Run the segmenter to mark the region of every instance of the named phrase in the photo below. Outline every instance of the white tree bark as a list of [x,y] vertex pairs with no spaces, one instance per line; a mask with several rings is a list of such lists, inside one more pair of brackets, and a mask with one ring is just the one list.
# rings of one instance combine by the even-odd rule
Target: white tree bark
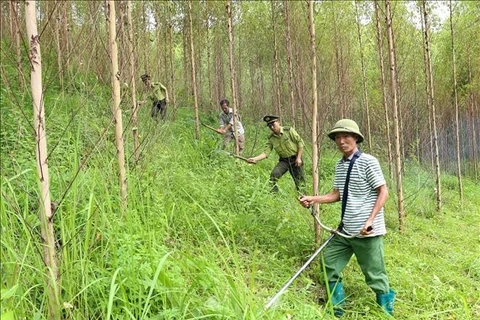
[[231,83],[232,99],[232,106],[234,117],[233,116],[234,124],[236,154],[239,155],[238,137],[237,132],[238,132],[237,117],[234,115],[237,115],[237,99],[236,95],[235,74],[234,60],[233,37],[233,29],[232,10],[231,8],[232,4],[232,0],[227,0],[226,9],[227,9],[228,23],[229,50],[230,72]]
[[135,64],[135,57],[136,57],[134,49],[134,36],[132,20],[132,4],[131,0],[128,0],[126,7],[127,13],[128,35],[129,60],[130,72],[131,93],[132,97],[132,130],[134,149],[135,161],[138,162],[140,158],[139,141],[138,116],[138,105],[136,97]]
[[426,61],[426,68],[428,88],[428,92],[430,104],[431,112],[432,127],[433,147],[436,182],[436,191],[437,211],[440,211],[442,207],[442,193],[441,176],[439,154],[438,139],[436,115],[436,111],[434,89],[433,67],[432,67],[430,47],[429,26],[428,14],[426,6],[426,1],[424,0],[422,2],[422,7],[424,20],[424,38],[425,42],[424,45]]
[[463,202],[463,192],[462,173],[461,169],[460,148],[460,133],[459,110],[458,99],[457,86],[456,63],[455,45],[454,38],[453,12],[452,0],[450,0],[450,24],[451,32],[452,54],[452,67],[453,87],[454,91],[455,113],[455,119],[456,129],[455,133],[456,149],[457,173],[459,192],[460,201]]
[[386,86],[384,65],[383,42],[383,38],[379,15],[380,8],[379,7],[378,2],[374,1],[375,11],[376,29],[377,39],[378,55],[380,70],[380,79],[382,91],[382,101],[384,109],[385,125],[386,134],[387,138],[387,159],[389,171],[389,176],[393,181],[392,156],[392,145],[391,140],[390,125],[389,110],[387,100]]
[[404,203],[402,180],[402,176],[400,142],[399,122],[397,90],[398,88],[396,78],[396,62],[393,38],[393,32],[390,5],[390,0],[385,0],[386,15],[387,35],[390,67],[391,101],[393,112],[394,135],[395,159],[396,180],[397,202],[397,208],[399,220],[399,229],[402,234],[404,231],[404,218],[405,220]]
[[[312,65],[311,71],[312,73],[312,131],[311,135],[312,139],[312,165],[313,191],[314,195],[318,195],[319,176],[318,175],[318,143],[317,124],[318,106],[317,83],[317,68],[315,34],[314,7],[314,0],[309,0],[308,4],[309,8],[309,16],[310,38]],[[320,227],[314,219],[315,239],[318,244],[320,241]],[[319,215],[319,207],[316,203],[314,209],[316,215]]]
[[34,114],[34,120],[37,172],[40,182],[39,216],[43,246],[43,256],[45,265],[47,269],[46,276],[48,291],[49,319],[55,319],[58,317],[59,305],[57,297],[59,296],[59,287],[57,283],[59,276],[57,264],[53,223],[54,213],[52,210],[49,186],[49,172],[47,156],[47,145],[42,81],[42,67],[39,37],[37,29],[36,10],[36,1],[25,1],[27,35],[29,43],[29,57],[31,76],[31,86]]
[[190,0],[188,1],[189,17],[190,39],[190,52],[191,58],[192,76],[192,80],[194,100],[195,123],[196,123],[195,127],[196,139],[198,140],[200,139],[199,122],[200,124],[199,117],[198,102],[197,91],[196,76],[195,59],[193,37],[193,33],[192,10],[192,5]]
[[120,85],[118,61],[118,49],[116,39],[117,38],[116,27],[115,0],[110,0],[107,2],[108,16],[109,38],[109,45],[111,52],[111,68],[112,76],[111,74],[112,88],[112,109],[115,125],[115,138],[119,168],[119,180],[121,191],[121,207],[123,211],[122,214],[126,214],[127,202],[127,187],[124,148],[122,113],[120,106]]

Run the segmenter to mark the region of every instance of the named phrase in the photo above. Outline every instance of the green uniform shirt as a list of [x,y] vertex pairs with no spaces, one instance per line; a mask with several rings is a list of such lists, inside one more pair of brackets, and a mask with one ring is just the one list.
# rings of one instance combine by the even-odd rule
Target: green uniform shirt
[[153,101],[160,101],[165,99],[166,97],[166,87],[162,84],[158,82],[154,82],[152,83],[152,87],[148,92],[148,97]]
[[303,140],[294,128],[285,127],[281,127],[279,136],[273,133],[269,136],[268,140],[264,148],[264,153],[268,156],[274,148],[280,158],[287,158],[292,156],[297,155],[299,148],[303,148],[304,144]]

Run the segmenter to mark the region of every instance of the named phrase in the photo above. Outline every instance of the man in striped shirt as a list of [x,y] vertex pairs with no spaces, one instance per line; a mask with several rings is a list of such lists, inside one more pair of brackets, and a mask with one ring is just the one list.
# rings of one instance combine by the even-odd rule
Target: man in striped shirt
[[334,140],[343,157],[336,164],[333,191],[327,194],[318,196],[304,196],[299,200],[304,207],[308,207],[314,203],[330,203],[342,201],[342,218],[340,228],[342,232],[356,237],[347,239],[336,235],[326,247],[323,254],[325,268],[327,275],[330,298],[334,308],[334,314],[338,317],[343,315],[344,294],[342,279],[342,271],[348,263],[354,253],[365,277],[366,282],[376,294],[377,302],[387,313],[392,314],[395,294],[390,288],[384,261],[384,255],[382,238],[386,231],[383,207],[388,197],[388,191],[381,168],[377,159],[371,155],[359,152],[358,146],[364,139],[356,123],[349,119],[344,119],[337,122],[328,135],[330,139]]

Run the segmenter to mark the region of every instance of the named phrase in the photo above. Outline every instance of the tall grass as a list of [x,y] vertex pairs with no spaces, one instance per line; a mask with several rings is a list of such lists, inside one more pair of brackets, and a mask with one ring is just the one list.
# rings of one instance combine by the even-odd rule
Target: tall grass
[[[201,141],[195,141],[190,108],[180,108],[178,121],[154,124],[148,116],[148,108],[142,109],[142,160],[136,164],[130,156],[128,163],[128,211],[125,217],[120,216],[120,203],[112,134],[101,137],[109,118],[105,108],[94,97],[61,96],[48,98],[47,109],[54,103],[47,122],[48,141],[53,150],[50,157],[52,196],[59,204],[54,219],[60,263],[62,319],[329,319],[328,307],[324,302],[323,277],[319,261],[315,261],[291,286],[271,309],[264,310],[265,303],[272,297],[315,250],[312,219],[308,211],[297,205],[293,182],[287,174],[280,181],[280,194],[269,194],[268,177],[276,159],[250,165],[216,151],[221,137],[209,131],[202,131]],[[434,184],[431,174],[417,165],[406,166],[405,179],[406,211],[406,234],[399,235],[393,182],[389,182],[392,196],[387,203],[388,234],[385,238],[386,260],[392,286],[397,292],[395,317],[399,319],[474,319],[480,317],[480,245],[479,230],[480,186],[465,178],[465,201],[460,205],[453,177],[444,175],[444,210],[440,213],[435,213]],[[25,133],[28,118],[2,125],[1,235],[2,319],[44,319],[46,315],[45,272],[39,231],[36,176],[32,157],[33,143]],[[345,287],[348,298],[345,319],[376,319],[387,318],[375,303],[375,296],[366,285],[354,259],[345,270]],[[336,151],[325,148],[320,168],[322,193],[330,190],[333,179],[333,164],[338,155]],[[339,205],[322,206],[323,219],[333,226],[339,221]],[[1,115],[16,114],[18,110],[13,99],[8,99]],[[260,132],[254,153],[259,152],[267,133]],[[125,130],[127,150],[132,153],[129,128]],[[246,122],[247,133],[256,131],[254,124]],[[72,105],[79,108],[71,122],[72,112]],[[252,150],[252,141],[247,140],[246,150]]]

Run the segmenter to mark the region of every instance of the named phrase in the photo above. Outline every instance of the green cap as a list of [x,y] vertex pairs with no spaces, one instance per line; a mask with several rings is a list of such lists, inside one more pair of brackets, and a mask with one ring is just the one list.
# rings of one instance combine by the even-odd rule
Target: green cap
[[279,119],[279,117],[277,116],[266,116],[263,118],[263,122],[264,121],[268,124],[269,124]]
[[345,133],[353,133],[357,135],[358,137],[357,143],[361,143],[364,139],[363,135],[362,135],[356,122],[352,120],[348,119],[343,119],[338,121],[337,121],[332,130],[328,133],[328,137],[333,140],[335,140],[335,135],[340,132]]

